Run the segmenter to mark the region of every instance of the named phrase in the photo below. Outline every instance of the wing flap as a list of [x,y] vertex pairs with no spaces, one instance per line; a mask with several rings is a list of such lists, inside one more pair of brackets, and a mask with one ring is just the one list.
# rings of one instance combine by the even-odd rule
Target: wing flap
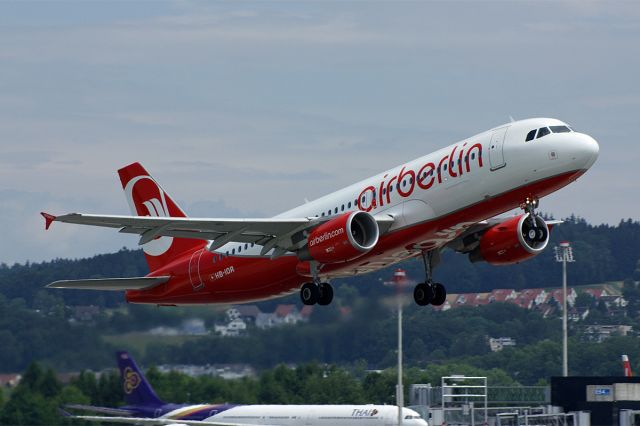
[[113,291],[138,290],[148,289],[167,282],[171,278],[168,276],[163,276],[159,277],[145,277],[123,278],[92,279],[76,280],[62,280],[53,282],[47,285],[48,288],[68,289],[89,290],[109,290]]

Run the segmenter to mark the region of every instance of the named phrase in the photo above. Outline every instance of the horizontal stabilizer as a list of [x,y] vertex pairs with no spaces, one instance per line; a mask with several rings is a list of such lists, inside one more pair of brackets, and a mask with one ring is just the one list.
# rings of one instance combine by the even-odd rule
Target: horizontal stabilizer
[[138,290],[148,289],[167,282],[170,278],[169,276],[162,276],[158,277],[144,277],[122,278],[93,279],[77,280],[62,280],[53,282],[47,285],[48,288],[72,289],[87,290],[109,290],[113,291]]

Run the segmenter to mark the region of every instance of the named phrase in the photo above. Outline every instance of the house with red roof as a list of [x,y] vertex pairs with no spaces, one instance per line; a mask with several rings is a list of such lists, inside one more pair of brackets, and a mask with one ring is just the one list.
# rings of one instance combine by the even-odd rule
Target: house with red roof
[[0,374],[0,386],[3,387],[13,387],[17,386],[20,382],[22,378],[22,374]]
[[490,302],[506,302],[515,299],[519,294],[513,289],[494,289],[490,294],[489,298]]

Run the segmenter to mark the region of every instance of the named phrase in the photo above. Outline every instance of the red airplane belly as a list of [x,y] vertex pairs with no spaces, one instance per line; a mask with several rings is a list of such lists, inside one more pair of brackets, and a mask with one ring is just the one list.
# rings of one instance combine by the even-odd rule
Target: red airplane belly
[[299,288],[304,279],[297,274],[295,268],[298,261],[295,256],[284,256],[274,260],[246,256],[223,256],[203,250],[194,253],[190,256],[156,272],[152,275],[169,275],[173,277],[166,283],[148,290],[127,291],[126,296],[128,302],[135,303],[168,304],[236,303],[261,300],[281,295]]
[[468,226],[518,207],[528,197],[534,197],[541,198],[554,192],[574,181],[583,174],[585,170],[579,170],[562,174],[526,185],[482,201],[447,215],[398,230],[381,237],[376,247],[368,253],[352,261],[338,264],[323,265],[321,273],[336,275],[343,273],[347,275],[352,275],[354,270],[363,272],[381,268],[396,261],[417,255],[415,248],[430,249],[441,246],[452,240],[464,231]]

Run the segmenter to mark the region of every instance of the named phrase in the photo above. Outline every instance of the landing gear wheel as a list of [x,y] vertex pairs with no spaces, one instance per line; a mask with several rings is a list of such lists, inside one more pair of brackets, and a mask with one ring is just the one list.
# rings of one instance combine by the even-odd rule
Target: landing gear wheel
[[414,291],[414,300],[417,304],[421,306],[425,306],[429,304],[433,300],[434,296],[434,292],[432,286],[425,283],[420,283],[415,286]]
[[300,297],[303,304],[308,305],[313,305],[317,303],[319,298],[319,291],[318,286],[314,283],[306,283],[302,285],[300,292]]
[[435,306],[439,306],[443,304],[446,300],[447,293],[445,287],[441,284],[437,283],[433,285],[434,298],[431,302],[431,304]]
[[333,296],[333,290],[332,286],[328,283],[320,283],[318,286],[319,294],[317,302],[318,304],[323,306],[328,305],[332,302]]

